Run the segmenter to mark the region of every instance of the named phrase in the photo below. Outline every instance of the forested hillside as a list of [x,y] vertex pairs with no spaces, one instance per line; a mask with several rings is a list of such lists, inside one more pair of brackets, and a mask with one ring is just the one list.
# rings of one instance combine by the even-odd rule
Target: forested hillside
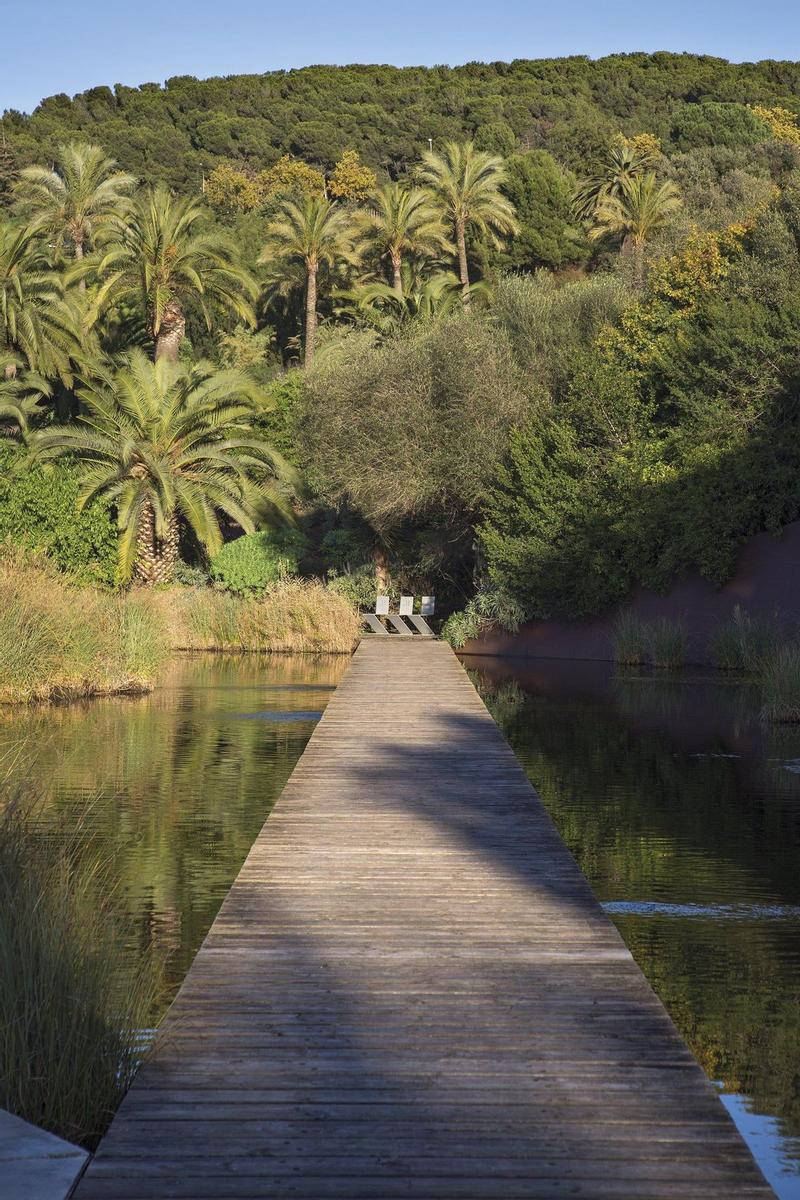
[[96,86],[71,99],[63,94],[44,99],[32,116],[6,112],[0,127],[17,166],[52,158],[58,143],[76,134],[97,142],[126,169],[147,180],[162,180],[182,190],[198,190],[203,176],[223,159],[240,160],[260,170],[287,153],[327,169],[350,147],[375,169],[397,178],[407,172],[429,140],[475,137],[479,147],[506,154],[516,148],[549,150],[565,165],[580,172],[619,130],[631,135],[645,129],[657,135],[668,152],[710,144],[736,144],[754,137],[747,105],[780,105],[800,111],[800,63],[767,61],[755,64],[734,64],[708,56],[659,53],[616,55],[593,61],[584,57],[428,68],[377,66],[319,67],[200,81],[188,75],[138,87]]

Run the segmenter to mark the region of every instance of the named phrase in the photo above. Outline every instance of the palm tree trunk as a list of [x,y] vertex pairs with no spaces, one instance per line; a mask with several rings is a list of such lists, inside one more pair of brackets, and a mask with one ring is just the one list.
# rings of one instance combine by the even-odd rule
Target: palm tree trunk
[[157,363],[161,358],[165,358],[172,363],[178,363],[180,346],[185,334],[185,316],[179,302],[172,300],[166,304],[162,317],[158,332],[154,331],[155,349],[154,359]]
[[[83,235],[74,235],[74,244],[75,256],[77,260],[82,260],[84,257],[84,250]],[[85,278],[81,277],[78,282],[78,290],[85,293],[86,289],[86,282]]]
[[634,239],[632,243],[633,269],[633,277],[634,287],[639,291],[643,290],[645,283],[645,275],[644,242]]
[[401,268],[401,258],[400,254],[392,253],[391,258],[393,273],[393,285],[394,289],[402,299],[403,296],[403,290]]
[[137,537],[137,550],[134,568],[134,576],[137,581],[147,586],[169,582],[179,555],[179,527],[177,514],[172,513],[168,519],[166,535],[162,540],[156,536],[154,512],[151,505],[146,503],[142,512]]
[[313,360],[315,345],[317,322],[317,272],[318,268],[316,264],[307,266],[307,285],[305,323],[305,336],[304,363],[306,367],[310,366]]
[[373,553],[373,558],[375,569],[375,577],[377,593],[380,595],[388,593],[389,581],[389,566],[385,548],[382,543],[378,542],[375,546]]
[[456,222],[456,234],[459,264],[459,270],[462,292],[462,300],[465,308],[469,308],[470,304],[469,290],[470,286],[466,249],[465,234],[465,223],[463,219]]

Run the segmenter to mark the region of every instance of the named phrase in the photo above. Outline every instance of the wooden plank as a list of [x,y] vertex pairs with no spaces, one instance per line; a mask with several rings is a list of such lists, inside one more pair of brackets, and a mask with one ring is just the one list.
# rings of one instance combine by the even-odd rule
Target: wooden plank
[[772,1195],[725,1110],[577,868],[525,775],[449,647],[435,641],[388,637],[363,641],[218,915],[160,1031],[155,1051],[136,1079],[77,1192],[77,1200],[259,1199],[348,1200],[508,1200],[571,1196],[610,1200],[761,1200]]

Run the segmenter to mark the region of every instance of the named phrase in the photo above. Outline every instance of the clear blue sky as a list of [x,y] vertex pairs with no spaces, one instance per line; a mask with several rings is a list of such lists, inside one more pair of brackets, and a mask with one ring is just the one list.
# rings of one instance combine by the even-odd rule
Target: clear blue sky
[[708,53],[738,61],[766,58],[800,59],[800,4],[795,0],[564,0],[352,0],[306,0],[297,4],[267,0],[39,0],[0,0],[0,107],[30,111],[42,97],[59,92],[74,93],[98,84],[159,82],[176,73],[204,77],[326,63],[457,64],[476,59],[485,61],[581,54],[597,57],[612,52],[659,49]]

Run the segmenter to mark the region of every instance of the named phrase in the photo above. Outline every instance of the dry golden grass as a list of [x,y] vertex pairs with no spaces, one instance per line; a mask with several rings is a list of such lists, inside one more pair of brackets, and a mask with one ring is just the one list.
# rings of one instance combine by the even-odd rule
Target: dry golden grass
[[0,557],[0,702],[13,703],[76,698],[89,695],[144,691],[151,687],[169,651],[164,622],[154,620],[149,603],[139,592],[118,596],[73,583],[41,557],[9,550]]
[[175,589],[153,594],[150,602],[158,608],[169,626],[170,643],[174,649],[252,651],[283,653],[351,653],[356,643],[360,628],[360,619],[356,608],[342,596],[319,583],[293,580],[274,585],[262,598],[240,599],[213,589]]

